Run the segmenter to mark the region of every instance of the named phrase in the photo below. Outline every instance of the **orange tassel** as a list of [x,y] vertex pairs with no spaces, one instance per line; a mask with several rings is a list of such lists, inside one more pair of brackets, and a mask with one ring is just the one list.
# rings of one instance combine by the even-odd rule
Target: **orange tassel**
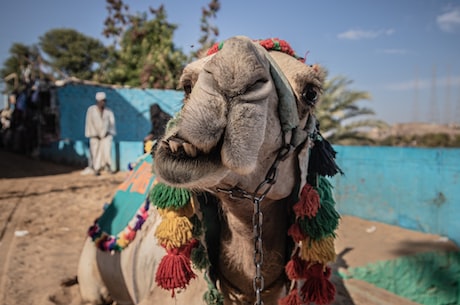
[[301,292],[302,302],[307,303],[312,302],[319,305],[324,305],[332,303],[335,297],[336,290],[334,285],[330,282],[329,278],[331,274],[331,268],[320,264],[314,264],[307,270],[308,274],[305,282],[301,288]]
[[299,200],[293,207],[294,214],[298,217],[302,217],[306,216],[311,219],[311,218],[315,217],[317,213],[320,206],[320,199],[317,191],[309,184],[305,184],[301,191],[301,195]]

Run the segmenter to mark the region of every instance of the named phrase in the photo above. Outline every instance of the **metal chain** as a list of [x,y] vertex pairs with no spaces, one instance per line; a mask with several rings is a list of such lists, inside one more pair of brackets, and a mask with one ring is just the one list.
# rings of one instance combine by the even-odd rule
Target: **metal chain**
[[279,151],[275,160],[267,173],[265,180],[261,182],[252,194],[245,191],[239,188],[227,189],[222,189],[218,188],[216,191],[226,193],[232,198],[237,198],[252,199],[254,206],[254,211],[252,219],[254,242],[254,258],[253,256],[256,271],[253,280],[253,286],[256,296],[256,300],[254,305],[263,305],[264,303],[261,297],[264,286],[264,278],[262,274],[263,256],[263,243],[262,236],[263,214],[260,209],[260,204],[269,192],[272,187],[276,182],[278,165],[281,161],[285,160],[288,155],[291,151],[293,147],[289,144],[283,146]]
[[253,280],[253,286],[256,296],[255,305],[262,305],[264,304],[261,297],[261,294],[264,288],[264,278],[261,271],[263,263],[263,249],[262,232],[263,218],[263,214],[260,209],[260,200],[255,198],[254,199],[254,212],[252,222],[253,222],[254,248],[254,262],[256,270],[254,279]]

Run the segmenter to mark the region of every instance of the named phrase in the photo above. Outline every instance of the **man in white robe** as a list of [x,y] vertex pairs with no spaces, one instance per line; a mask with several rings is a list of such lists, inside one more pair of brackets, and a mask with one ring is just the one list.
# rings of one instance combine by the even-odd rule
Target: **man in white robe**
[[102,169],[106,169],[112,171],[111,149],[112,145],[113,137],[116,133],[115,124],[115,118],[113,112],[106,105],[106,94],[103,92],[97,92],[95,97],[96,99],[96,104],[89,107],[86,114],[85,135],[89,139],[91,164],[95,175],[99,175]]

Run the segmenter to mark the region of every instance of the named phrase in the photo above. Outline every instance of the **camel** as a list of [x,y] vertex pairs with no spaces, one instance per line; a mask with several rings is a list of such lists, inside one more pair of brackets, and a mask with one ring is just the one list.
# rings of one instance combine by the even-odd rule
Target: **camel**
[[[326,148],[325,158],[315,157],[315,161],[325,160],[332,163],[328,170],[316,170],[322,175],[329,176],[341,171],[333,162],[334,152],[325,145],[318,145],[318,125],[313,114],[316,103],[320,100],[325,73],[319,65],[308,65],[292,51],[286,42],[278,40],[255,41],[243,36],[235,36],[210,49],[208,55],[186,66],[179,80],[185,92],[183,109],[169,122],[165,133],[153,152],[154,159],[153,172],[165,187],[190,190],[198,216],[208,215],[206,235],[194,243],[204,243],[210,267],[200,269],[193,263],[188,282],[171,287],[170,277],[161,288],[156,278],[161,260],[172,251],[161,243],[155,233],[165,215],[159,208],[150,208],[148,217],[132,243],[120,252],[100,251],[89,237],[86,241],[79,261],[78,278],[82,299],[89,304],[108,304],[114,299],[118,305],[139,304],[260,304],[273,305],[278,304],[331,303],[335,289],[327,280],[330,275],[328,264],[334,260],[333,231],[325,233],[322,239],[315,239],[305,234],[297,234],[292,226],[293,210],[308,192],[307,186],[318,184],[318,176],[310,170],[321,168],[319,164],[311,165],[313,151],[316,146]],[[318,297],[303,288],[315,275],[322,280],[310,286],[320,290]],[[319,205],[302,207],[304,214],[311,218],[318,210]],[[337,219],[333,219],[332,230],[337,228]],[[316,252],[312,250],[316,245],[321,249]],[[212,292],[203,297],[211,286]],[[302,252],[304,259],[297,259]]]

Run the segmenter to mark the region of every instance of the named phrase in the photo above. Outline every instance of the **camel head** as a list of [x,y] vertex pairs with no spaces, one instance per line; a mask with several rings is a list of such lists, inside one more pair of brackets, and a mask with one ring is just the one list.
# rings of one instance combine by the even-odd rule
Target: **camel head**
[[[313,111],[321,95],[324,73],[318,65],[310,66],[299,59],[284,41],[274,40],[253,41],[245,37],[234,37],[210,49],[207,56],[186,66],[180,80],[185,92],[184,107],[168,124],[167,130],[154,153],[154,172],[161,183],[153,189],[155,194],[161,194],[162,184],[174,189],[214,195],[217,205],[198,204],[201,208],[206,207],[202,217],[208,222],[214,222],[213,230],[206,230],[206,243],[210,243],[208,254],[226,304],[249,304],[262,297],[271,305],[285,294],[287,279],[294,281],[311,277],[317,279],[302,285],[300,296],[304,302],[318,301],[322,304],[330,303],[334,293],[328,280],[330,272],[326,264],[335,259],[333,240],[339,217],[335,210],[329,191],[320,190],[320,186],[328,184],[320,176],[331,176],[340,170],[331,161],[336,153],[319,135]],[[158,281],[164,289],[170,289],[168,275]],[[301,275],[286,271],[296,265],[303,266]],[[172,204],[162,205],[155,203],[160,196],[151,195],[155,206],[171,208]],[[219,209],[209,218],[209,206]],[[256,253],[263,253],[264,261],[262,266]],[[297,284],[291,284],[291,293],[296,294]],[[287,234],[294,238],[295,247],[288,241]],[[315,171],[315,165],[328,164]],[[173,236],[187,236],[182,232]],[[178,283],[175,288],[184,286]]]
[[[308,128],[307,121],[320,95],[325,73],[317,66],[309,66],[291,54],[278,51],[268,51],[256,41],[243,37],[235,37],[225,41],[218,51],[186,66],[180,80],[185,93],[184,107],[170,125],[155,153],[155,172],[159,178],[169,185],[191,189],[208,190],[236,187],[247,190],[253,191],[264,178],[282,148],[287,147],[298,154],[300,144],[304,143],[305,137],[293,145],[294,130],[306,132]],[[282,181],[273,187],[269,195],[275,199],[283,198],[290,194],[298,177],[294,176],[296,158],[290,153],[279,167],[278,181]]]

